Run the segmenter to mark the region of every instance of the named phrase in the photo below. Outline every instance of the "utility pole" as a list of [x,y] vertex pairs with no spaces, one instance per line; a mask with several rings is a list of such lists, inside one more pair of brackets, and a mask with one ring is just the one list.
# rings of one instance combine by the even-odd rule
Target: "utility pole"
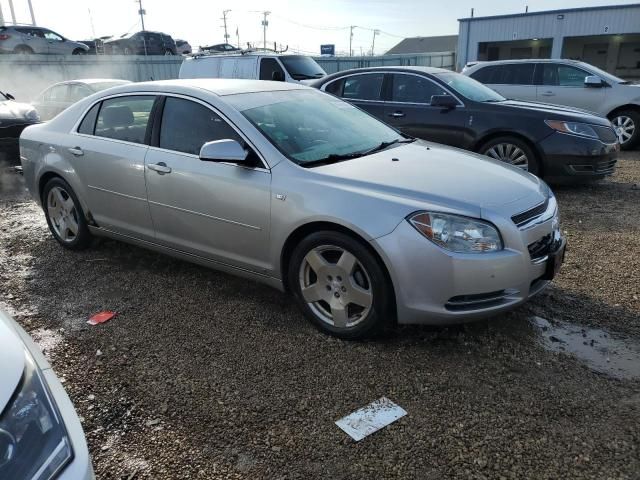
[[146,13],[142,6],[142,0],[137,0],[139,4],[139,10],[138,12],[140,16],[141,22],[142,30],[145,31],[144,18],[144,16]]
[[96,35],[94,25],[90,8],[88,8],[88,12],[90,23],[91,28],[92,32],[92,38],[95,39],[96,39]]
[[230,37],[227,31],[227,14],[232,10],[223,10],[223,18],[222,18],[224,25],[224,43],[229,43],[228,39]]
[[357,27],[355,26],[350,26],[350,39],[349,43],[350,47],[349,48],[349,56],[353,56],[352,44],[353,38],[353,29]]
[[237,44],[238,48],[241,48],[239,33],[239,28],[240,27],[236,26],[236,32]]
[[262,23],[263,29],[263,47],[266,52],[266,44],[267,46],[266,39],[266,32],[268,24],[267,16],[272,12],[266,11],[263,12],[263,19]]
[[373,34],[372,46],[371,51],[371,56],[374,56],[375,44],[375,40],[376,36],[380,34],[380,30],[376,29],[374,29]]
[[28,6],[29,8],[33,26],[36,26],[36,24],[34,12],[32,5],[32,1],[30,0],[28,0]]
[[12,21],[15,26],[16,23],[16,18],[14,9],[13,0],[9,0],[10,14],[11,12]]

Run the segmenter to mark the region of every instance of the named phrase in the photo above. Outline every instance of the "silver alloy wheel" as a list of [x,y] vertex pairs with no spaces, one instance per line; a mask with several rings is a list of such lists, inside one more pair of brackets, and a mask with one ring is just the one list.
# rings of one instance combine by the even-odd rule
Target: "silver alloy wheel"
[[529,167],[529,160],[525,152],[519,147],[510,143],[499,143],[494,145],[485,151],[483,155],[505,162],[523,169],[523,170],[528,171]]
[[338,328],[349,328],[358,324],[366,318],[373,305],[373,289],[369,275],[364,267],[353,254],[341,247],[330,245],[321,245],[308,252],[300,266],[299,277],[300,286],[303,297],[314,314],[324,322]]
[[71,243],[76,239],[79,230],[78,219],[78,213],[73,200],[67,191],[61,187],[55,186],[49,192],[47,199],[47,210],[52,227],[59,238],[66,243]]
[[612,121],[616,134],[621,145],[626,143],[631,140],[634,134],[636,126],[635,123],[631,117],[624,115],[616,116]]

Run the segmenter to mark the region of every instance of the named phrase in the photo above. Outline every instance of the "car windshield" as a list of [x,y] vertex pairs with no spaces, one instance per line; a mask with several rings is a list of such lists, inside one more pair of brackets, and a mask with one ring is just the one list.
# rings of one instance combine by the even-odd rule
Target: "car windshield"
[[507,100],[503,96],[479,82],[467,76],[452,72],[438,73],[437,77],[448,85],[454,91],[470,100],[478,102],[498,102]]
[[359,109],[343,101],[329,95],[313,90],[291,90],[286,91],[251,93],[227,96],[229,103],[237,109],[254,125],[286,156],[293,161],[303,166],[345,160],[365,155],[373,151],[385,148],[395,143],[408,140],[396,131]]
[[320,78],[326,75],[326,72],[317,63],[313,58],[307,56],[293,55],[286,55],[279,57],[279,58],[292,78],[296,80],[311,79],[315,79]]
[[122,81],[100,82],[98,82],[90,84],[91,89],[95,92],[98,92],[109,88],[126,84],[131,83],[128,81],[122,80]]

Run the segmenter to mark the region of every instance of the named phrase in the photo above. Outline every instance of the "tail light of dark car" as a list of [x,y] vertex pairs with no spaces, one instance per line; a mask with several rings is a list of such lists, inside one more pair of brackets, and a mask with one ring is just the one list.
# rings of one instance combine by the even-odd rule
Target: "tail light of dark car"
[[11,36],[8,34],[0,34],[0,41],[8,40]]

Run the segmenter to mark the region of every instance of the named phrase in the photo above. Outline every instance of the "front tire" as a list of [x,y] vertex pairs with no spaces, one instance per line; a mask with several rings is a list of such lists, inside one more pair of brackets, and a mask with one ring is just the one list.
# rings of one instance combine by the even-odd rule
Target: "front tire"
[[516,137],[507,135],[495,138],[487,142],[480,147],[478,151],[482,154],[489,157],[515,166],[540,177],[542,172],[538,158],[529,146],[522,140]]
[[86,51],[80,48],[76,48],[72,53],[72,55],[85,55],[86,53]]
[[90,245],[92,237],[87,225],[80,203],[77,197],[67,182],[57,177],[50,180],[45,184],[42,196],[43,207],[49,228],[55,239],[64,247],[73,250],[81,250],[86,248]]
[[321,231],[309,235],[300,242],[293,251],[288,270],[289,286],[299,306],[307,318],[321,331],[343,339],[353,340],[370,337],[381,331],[392,316],[392,289],[384,268],[376,258],[363,243],[343,233],[331,231]]
[[635,148],[640,142],[640,112],[635,110],[622,110],[609,117],[616,131],[616,133],[622,150],[629,150]]

